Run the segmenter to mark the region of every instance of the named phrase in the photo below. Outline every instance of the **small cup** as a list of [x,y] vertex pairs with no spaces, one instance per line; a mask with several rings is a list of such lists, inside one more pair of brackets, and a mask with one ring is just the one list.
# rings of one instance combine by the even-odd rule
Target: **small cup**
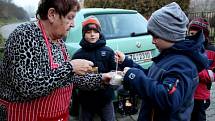
[[123,76],[117,73],[114,73],[111,80],[110,81],[110,85],[121,85],[123,80]]

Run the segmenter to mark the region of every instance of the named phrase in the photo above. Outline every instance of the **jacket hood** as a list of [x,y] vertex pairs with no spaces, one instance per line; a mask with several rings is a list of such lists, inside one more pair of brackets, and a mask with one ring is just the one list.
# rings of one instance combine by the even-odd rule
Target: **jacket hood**
[[203,44],[205,39],[202,31],[198,32],[195,36],[187,36],[184,41],[180,41],[175,43],[171,48],[173,51],[176,51],[185,55],[186,55],[193,60],[193,62],[197,65],[198,71],[200,71],[208,67],[208,60],[207,56],[205,52],[204,44]]
[[84,37],[82,39],[79,44],[82,48],[88,50],[92,50],[102,47],[106,45],[106,41],[104,35],[102,34],[100,34],[100,36],[99,40],[95,43],[90,43],[87,41],[86,41]]
[[204,69],[208,67],[209,64],[208,60],[206,52],[205,54],[204,44],[203,46],[204,40],[204,36],[202,32],[198,32],[195,36],[187,36],[184,40],[177,42],[170,48],[162,51],[157,57],[153,58],[154,63],[155,62],[159,60],[169,54],[179,54],[184,55],[191,59],[195,64],[199,72]]

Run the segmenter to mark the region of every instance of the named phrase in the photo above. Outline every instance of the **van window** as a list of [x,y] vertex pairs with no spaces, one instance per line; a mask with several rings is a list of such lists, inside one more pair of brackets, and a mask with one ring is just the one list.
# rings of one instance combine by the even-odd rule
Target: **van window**
[[99,20],[100,22],[102,27],[102,31],[106,38],[109,39],[117,38],[130,37],[131,35],[131,33],[146,33],[147,31],[147,20],[139,14],[134,13],[136,14],[107,14],[93,15],[96,16]]

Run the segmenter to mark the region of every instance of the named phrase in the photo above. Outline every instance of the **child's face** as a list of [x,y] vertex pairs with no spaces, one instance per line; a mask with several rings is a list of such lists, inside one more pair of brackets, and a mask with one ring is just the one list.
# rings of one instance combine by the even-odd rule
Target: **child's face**
[[155,44],[156,48],[161,52],[166,49],[169,48],[175,44],[172,42],[167,41],[157,37],[153,37],[153,39],[152,43]]
[[90,43],[96,43],[99,39],[100,35],[99,32],[98,32],[94,30],[90,30],[86,32],[84,37],[86,41],[88,41]]
[[193,36],[199,31],[194,30],[190,30],[188,33],[189,36]]

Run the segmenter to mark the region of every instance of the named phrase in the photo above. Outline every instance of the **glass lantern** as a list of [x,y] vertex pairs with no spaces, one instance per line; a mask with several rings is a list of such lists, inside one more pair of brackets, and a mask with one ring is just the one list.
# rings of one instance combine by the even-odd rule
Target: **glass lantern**
[[121,115],[133,115],[137,113],[138,111],[137,104],[138,98],[136,94],[132,93],[129,91],[122,89],[121,88],[118,92],[117,101],[118,99],[117,110]]

